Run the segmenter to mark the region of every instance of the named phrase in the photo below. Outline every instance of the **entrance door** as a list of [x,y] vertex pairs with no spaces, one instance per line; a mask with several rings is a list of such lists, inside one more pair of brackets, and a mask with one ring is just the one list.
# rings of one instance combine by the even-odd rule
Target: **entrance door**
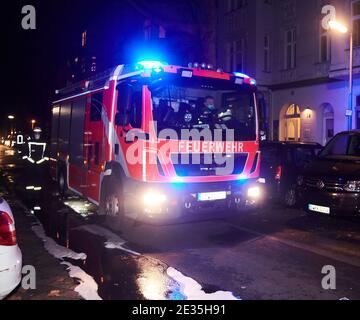
[[325,139],[324,144],[327,144],[334,136],[334,119],[332,118],[326,118],[325,120],[324,118],[325,124]]
[[334,136],[334,114],[332,106],[330,104],[326,104],[324,107],[323,114],[323,144],[326,145]]
[[286,122],[286,133],[285,137],[286,141],[300,141],[300,119],[296,119],[294,118],[292,119],[287,119]]
[[299,106],[293,104],[291,105],[290,105],[286,113],[285,118],[285,140],[288,141],[300,141],[301,139],[301,119],[300,110]]

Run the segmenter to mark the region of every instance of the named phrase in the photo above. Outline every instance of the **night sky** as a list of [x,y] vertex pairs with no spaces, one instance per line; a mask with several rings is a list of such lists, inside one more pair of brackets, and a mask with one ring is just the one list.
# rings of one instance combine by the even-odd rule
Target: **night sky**
[[[8,124],[7,115],[12,114],[16,115],[17,128],[28,128],[31,119],[35,117],[43,127],[50,125],[50,107],[53,100],[55,90],[64,87],[72,72],[69,66],[75,57],[84,56],[81,46],[81,34],[86,29],[88,33],[88,43],[85,55],[97,57],[97,72],[118,64],[133,62],[138,58],[148,58],[139,54],[148,51],[153,54],[152,58],[163,59],[172,63],[186,63],[196,58],[197,52],[201,52],[198,39],[198,28],[189,32],[187,27],[193,28],[195,20],[204,15],[194,1],[186,0],[181,1],[161,0],[91,0],[34,0],[28,1],[6,0],[6,5],[2,4],[1,15],[1,56],[1,69],[5,82],[2,86],[2,90],[0,126],[4,129]],[[167,38],[144,43],[144,21],[150,17],[158,23],[162,23],[167,20]],[[29,4],[36,8],[36,30],[23,30],[21,24],[23,16],[21,12],[22,7]],[[182,45],[178,44],[180,38]],[[183,57],[190,54],[194,56]],[[181,29],[182,25],[188,26]]]
[[53,89],[56,85],[57,79],[57,68],[61,65],[66,63],[66,57],[69,53],[64,36],[71,27],[72,19],[65,16],[65,12],[69,9],[71,1],[61,1],[61,5],[54,5],[55,1],[36,1],[31,3],[37,10],[37,30],[23,30],[21,26],[22,15],[21,10],[22,6],[30,3],[19,1],[7,1],[7,9],[2,11],[3,18],[1,22],[3,25],[1,29],[6,31],[4,44],[5,56],[2,60],[2,66],[5,82],[3,98],[1,104],[2,113],[6,118],[9,113],[16,114],[18,121],[29,119],[33,117],[45,119],[49,111],[47,107],[53,93]]
[[[7,1],[6,9],[1,9],[2,54],[6,54],[1,60],[1,69],[5,82],[2,86],[1,112],[0,125],[6,125],[8,113],[16,115],[17,121],[17,127],[27,126],[31,118],[37,118],[43,126],[49,125],[50,105],[54,97],[54,90],[63,87],[66,83],[67,63],[76,57],[81,46],[81,32],[86,29],[91,32],[93,43],[96,43],[97,48],[93,48],[101,62],[99,67],[109,67],[122,62],[126,57],[124,44],[130,45],[133,41],[132,39],[141,38],[143,24],[135,19],[133,9],[126,0],[88,1],[79,0],[73,1],[68,0],[14,1]],[[36,8],[37,30],[24,30],[21,25],[22,17],[21,10],[23,5],[32,4]],[[127,38],[131,35],[131,40]]]

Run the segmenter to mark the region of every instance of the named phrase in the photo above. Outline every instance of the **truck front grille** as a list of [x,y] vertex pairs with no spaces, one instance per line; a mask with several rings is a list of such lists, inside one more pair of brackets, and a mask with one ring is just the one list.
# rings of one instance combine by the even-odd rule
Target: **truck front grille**
[[[207,157],[203,154],[190,154],[189,159],[186,163],[182,163],[181,154],[174,154],[171,156],[171,160],[174,166],[176,173],[179,177],[214,176],[216,175],[216,169],[225,168],[227,163],[221,164],[216,163],[216,155],[211,155]],[[233,174],[240,175],[244,172],[245,166],[247,159],[247,154],[235,154],[227,156],[233,158],[227,158],[228,164],[234,163],[232,168],[231,166],[229,175]],[[218,157],[225,157],[226,155],[219,154]]]

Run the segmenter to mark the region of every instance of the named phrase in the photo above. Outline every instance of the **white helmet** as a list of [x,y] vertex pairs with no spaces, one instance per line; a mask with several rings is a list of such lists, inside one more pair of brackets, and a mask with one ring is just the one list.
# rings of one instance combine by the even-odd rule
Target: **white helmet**
[[34,132],[34,136],[35,140],[39,140],[41,138],[41,134],[42,132],[41,128],[37,127],[35,127],[33,131]]

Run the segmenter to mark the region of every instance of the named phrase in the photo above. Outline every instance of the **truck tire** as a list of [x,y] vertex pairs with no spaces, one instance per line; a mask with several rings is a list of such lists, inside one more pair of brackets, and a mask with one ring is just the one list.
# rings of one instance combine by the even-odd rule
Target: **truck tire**
[[122,185],[119,179],[109,178],[105,178],[102,185],[101,192],[101,196],[99,210],[99,215],[105,216],[107,220],[113,218],[117,218],[121,220],[124,214],[124,203],[123,190]]
[[66,195],[66,192],[68,188],[68,186],[67,179],[64,168],[59,171],[58,180],[58,187],[60,196],[63,197]]

